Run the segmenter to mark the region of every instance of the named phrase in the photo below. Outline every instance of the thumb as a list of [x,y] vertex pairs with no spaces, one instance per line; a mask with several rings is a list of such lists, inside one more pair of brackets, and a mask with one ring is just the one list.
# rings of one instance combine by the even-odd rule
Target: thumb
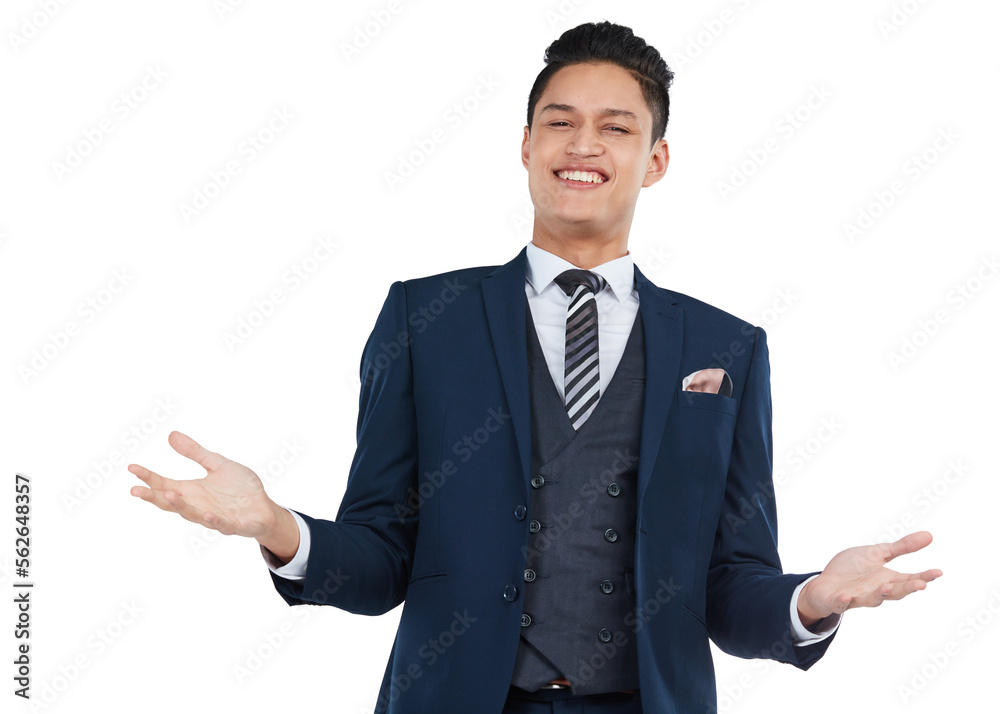
[[183,456],[197,462],[208,471],[212,471],[223,463],[226,459],[219,454],[207,450],[190,437],[178,431],[172,431],[168,436],[168,442],[173,449]]

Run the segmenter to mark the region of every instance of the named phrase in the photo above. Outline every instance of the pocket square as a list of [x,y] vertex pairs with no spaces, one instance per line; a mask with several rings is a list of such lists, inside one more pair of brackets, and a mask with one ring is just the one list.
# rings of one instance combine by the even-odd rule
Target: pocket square
[[731,397],[732,389],[732,382],[730,377],[724,369],[718,368],[710,368],[697,371],[690,374],[682,380],[682,391],[693,391],[720,394],[727,397]]

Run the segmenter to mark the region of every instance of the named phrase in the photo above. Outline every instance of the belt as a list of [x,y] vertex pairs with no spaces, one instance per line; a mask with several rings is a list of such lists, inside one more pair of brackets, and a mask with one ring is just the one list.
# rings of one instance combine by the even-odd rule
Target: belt
[[[554,680],[547,684],[541,686],[540,689],[570,689],[570,683],[564,678],[562,679]],[[636,690],[621,690],[622,693],[632,694]]]
[[554,680],[547,684],[539,688],[543,689],[566,689],[570,688],[570,684],[567,679],[563,678],[563,679]]

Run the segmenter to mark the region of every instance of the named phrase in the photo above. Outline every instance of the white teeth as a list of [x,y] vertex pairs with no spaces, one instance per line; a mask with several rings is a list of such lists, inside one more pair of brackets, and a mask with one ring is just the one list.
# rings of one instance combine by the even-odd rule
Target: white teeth
[[586,182],[590,182],[599,184],[604,182],[604,178],[599,174],[595,172],[575,171],[561,171],[557,173],[560,178]]

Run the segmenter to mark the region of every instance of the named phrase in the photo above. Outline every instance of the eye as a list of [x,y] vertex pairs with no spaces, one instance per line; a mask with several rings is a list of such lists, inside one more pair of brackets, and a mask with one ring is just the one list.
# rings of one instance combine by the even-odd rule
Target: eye
[[628,133],[630,132],[626,129],[622,127],[616,126],[611,126],[613,127],[608,127],[613,130],[617,130],[623,133]]

